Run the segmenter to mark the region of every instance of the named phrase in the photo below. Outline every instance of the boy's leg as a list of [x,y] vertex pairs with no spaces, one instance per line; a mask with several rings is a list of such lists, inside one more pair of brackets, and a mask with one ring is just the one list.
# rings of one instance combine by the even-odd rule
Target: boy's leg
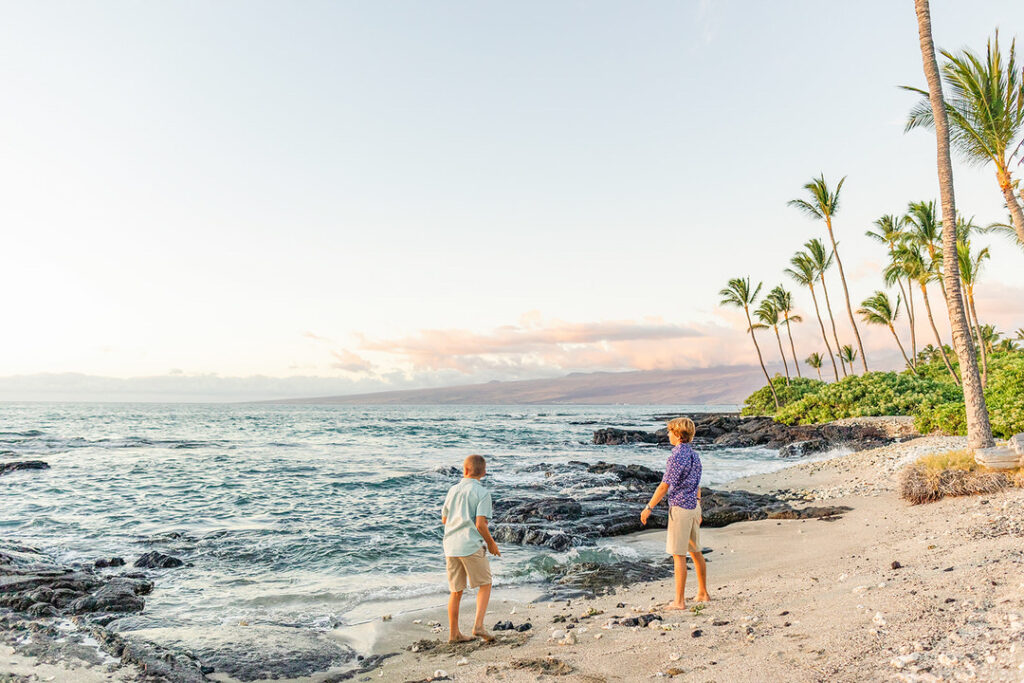
[[673,602],[668,605],[666,609],[685,609],[685,597],[684,599],[687,568],[685,555],[673,555],[675,580],[675,598]]
[[702,554],[695,544],[691,541],[689,549],[690,556],[693,560],[698,583],[698,593],[696,599],[699,602],[706,602],[710,601],[706,583],[706,562]]
[[484,624],[484,620],[491,592],[491,584],[480,585],[478,592],[476,602],[476,614],[473,634],[488,642],[494,640],[494,637],[486,631]]
[[472,640],[472,638],[461,634],[459,626],[459,614],[462,591],[451,591],[448,606],[448,613],[450,634],[449,639],[450,642],[463,642]]

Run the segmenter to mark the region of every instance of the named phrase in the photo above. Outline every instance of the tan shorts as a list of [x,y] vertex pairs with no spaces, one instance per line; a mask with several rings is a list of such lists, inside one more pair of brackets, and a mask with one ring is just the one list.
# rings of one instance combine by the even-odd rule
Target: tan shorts
[[691,543],[696,550],[700,551],[700,541],[699,534],[700,520],[702,512],[699,502],[696,508],[692,510],[670,505],[667,534],[666,553],[673,555],[686,555],[690,550]]
[[472,588],[491,584],[492,579],[485,547],[468,556],[457,557],[451,556],[446,556],[448,581],[451,592],[462,592],[468,586]]

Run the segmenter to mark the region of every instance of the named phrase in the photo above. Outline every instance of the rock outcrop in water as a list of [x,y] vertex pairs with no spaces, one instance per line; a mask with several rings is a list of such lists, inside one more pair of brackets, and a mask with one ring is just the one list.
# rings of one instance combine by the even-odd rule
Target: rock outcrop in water
[[20,461],[0,463],[0,476],[16,471],[23,470],[41,470],[50,468],[49,464],[43,461]]
[[[556,466],[540,465],[539,469],[557,471],[561,474],[584,474],[608,476],[607,485],[570,496],[542,496],[499,506],[492,525],[492,534],[498,542],[542,546],[560,552],[575,546],[591,545],[599,538],[617,536],[652,528],[666,528],[667,512],[665,506],[656,507],[645,528],[640,522],[639,512],[649,499],[655,485],[661,481],[662,473],[640,465],[626,466],[602,462],[591,464],[574,461]],[[799,519],[829,517],[849,510],[844,507],[815,507],[799,509],[770,494],[761,494],[744,491],[716,491],[702,487],[702,505],[705,527],[719,527],[740,521],[770,519]]]
[[[844,420],[818,425],[787,425],[776,422],[771,417],[742,417],[737,414],[715,413],[693,416],[697,431],[694,440],[695,445],[737,448],[758,447],[778,449],[782,457],[801,457],[839,447],[861,450],[883,446],[902,438],[916,435],[912,425],[912,418],[869,418]],[[640,444],[669,446],[667,428],[654,431],[633,430],[610,427],[594,431],[593,443],[603,445]],[[672,416],[657,416],[657,419],[671,419]]]

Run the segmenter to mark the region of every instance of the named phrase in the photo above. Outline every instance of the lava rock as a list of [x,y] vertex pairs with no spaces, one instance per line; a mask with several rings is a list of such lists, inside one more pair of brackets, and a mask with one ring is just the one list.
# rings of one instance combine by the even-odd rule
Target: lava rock
[[115,579],[90,594],[72,601],[68,606],[69,611],[76,614],[80,614],[96,612],[141,612],[144,608],[145,601],[137,596],[135,584],[131,581],[120,579]]
[[115,557],[111,558],[103,558],[99,559],[94,562],[94,568],[98,569],[125,566],[126,563],[124,559],[120,557]]
[[139,568],[161,569],[182,567],[184,563],[182,560],[156,551],[152,551],[143,555],[137,559],[133,566]]
[[23,470],[41,470],[50,468],[49,464],[43,461],[16,461],[14,462],[0,463],[0,476],[16,471]]

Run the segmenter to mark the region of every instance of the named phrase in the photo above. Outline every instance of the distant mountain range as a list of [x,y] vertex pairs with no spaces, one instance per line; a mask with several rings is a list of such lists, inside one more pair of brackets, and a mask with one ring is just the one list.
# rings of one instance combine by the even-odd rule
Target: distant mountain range
[[530,404],[737,404],[765,382],[759,366],[720,366],[710,368],[656,371],[574,373],[559,378],[512,381],[496,381],[469,385],[296,399],[285,399],[267,402],[286,404],[346,404],[351,405],[452,404],[475,405]]

